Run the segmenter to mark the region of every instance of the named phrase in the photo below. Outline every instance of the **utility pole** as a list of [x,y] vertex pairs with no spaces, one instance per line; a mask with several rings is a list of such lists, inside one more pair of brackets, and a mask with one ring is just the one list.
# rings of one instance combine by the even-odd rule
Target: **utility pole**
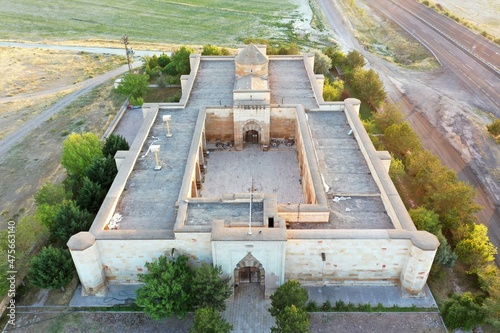
[[132,72],[131,61],[130,56],[133,55],[133,51],[131,48],[129,51],[128,46],[129,42],[128,41],[128,36],[125,34],[122,38],[122,40],[124,44],[129,70],[130,74]]

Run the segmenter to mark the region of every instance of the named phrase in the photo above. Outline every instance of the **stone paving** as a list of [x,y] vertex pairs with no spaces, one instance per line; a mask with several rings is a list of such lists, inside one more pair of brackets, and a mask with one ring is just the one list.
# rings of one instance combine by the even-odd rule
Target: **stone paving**
[[263,287],[257,284],[240,284],[239,286],[235,291],[234,300],[227,300],[227,310],[221,314],[227,321],[233,325],[233,332],[236,333],[263,332],[270,332],[270,328],[274,325],[274,319],[267,310],[270,307],[271,301],[264,298],[264,292]]
[[242,151],[226,150],[215,150],[210,152],[210,157],[206,160],[207,170],[202,190],[202,197],[212,197],[237,193],[250,193],[251,179],[253,179],[254,192],[267,193],[276,193],[279,203],[305,203],[300,180],[300,170],[295,146],[287,149],[262,151],[258,145],[246,145]]
[[[373,305],[381,303],[386,307],[391,307],[395,305],[403,307],[409,307],[413,305],[417,307],[436,308],[437,312],[437,306],[431,293],[426,285],[422,297],[415,298],[402,294],[399,287],[394,285],[387,286],[346,286],[324,287],[306,287],[309,294],[309,301],[314,301],[317,305],[321,305],[328,299],[333,306],[337,300],[342,300],[346,303],[363,304],[369,303]],[[264,288],[257,284],[240,284],[235,291],[234,298],[226,300],[227,308],[221,315],[234,326],[233,333],[269,332],[274,323],[274,319],[267,310],[271,303],[270,299],[264,299]],[[70,303],[71,307],[111,306],[117,304],[124,304],[132,301],[135,297],[135,292],[140,285],[110,285],[106,297],[81,297],[81,287],[77,288],[74,296]],[[169,332],[185,332],[185,330],[176,328],[190,326],[186,324],[181,326],[176,318],[164,321],[164,329]],[[428,313],[413,313],[414,316],[428,316]],[[183,320],[192,322],[192,315]]]

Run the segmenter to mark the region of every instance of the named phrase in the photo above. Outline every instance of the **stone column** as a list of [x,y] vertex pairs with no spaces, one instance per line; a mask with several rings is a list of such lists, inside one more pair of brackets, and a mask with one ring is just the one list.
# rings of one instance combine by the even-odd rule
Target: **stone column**
[[89,232],[80,232],[71,237],[68,242],[67,245],[70,251],[82,286],[82,296],[104,296],[106,292],[106,282],[104,270],[101,261],[100,255],[95,241],[95,237]]
[[427,280],[439,243],[436,237],[428,232],[424,231],[415,231],[411,238],[412,246],[409,250],[409,253],[406,264],[402,269],[400,279],[403,289],[410,294],[418,296],[421,292]]

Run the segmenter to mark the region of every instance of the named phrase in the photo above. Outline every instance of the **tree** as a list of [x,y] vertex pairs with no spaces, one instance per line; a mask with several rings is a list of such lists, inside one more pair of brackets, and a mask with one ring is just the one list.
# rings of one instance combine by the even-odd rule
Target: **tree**
[[341,66],[344,62],[346,58],[346,56],[340,49],[339,45],[338,44],[334,46],[329,46],[322,50],[322,53],[326,55],[331,59],[332,65],[333,66]]
[[78,176],[82,176],[86,170],[92,163],[96,159],[102,157],[101,143],[98,137],[92,133],[87,132],[82,134],[72,133],[63,141],[63,148],[61,160],[61,163],[66,169],[69,174]]
[[85,209],[80,209],[74,201],[66,201],[61,206],[54,218],[54,222],[52,226],[52,234],[61,244],[65,244],[71,236],[81,231],[88,231],[93,221],[94,216]]
[[323,97],[325,101],[339,101],[341,98],[341,94],[344,89],[344,82],[341,80],[336,80],[332,82],[331,82],[327,79],[326,78],[323,93]]
[[35,202],[38,205],[46,204],[51,205],[56,205],[62,203],[67,197],[63,184],[55,184],[51,182],[47,182],[38,190],[34,196]]
[[194,314],[194,325],[189,332],[192,333],[230,333],[234,327],[224,319],[214,308],[208,307],[201,307],[196,310]]
[[470,228],[470,233],[457,243],[455,250],[457,254],[465,264],[470,266],[469,272],[473,273],[477,272],[478,268],[492,262],[497,251],[497,249],[490,241],[487,234],[487,226],[480,224],[473,224]]
[[315,52],[314,65],[314,73],[319,74],[328,75],[331,67],[332,67],[330,58],[320,52]]
[[411,182],[415,189],[422,199],[427,195],[427,192],[434,190],[435,186],[432,186],[434,180],[443,179],[443,177],[437,177],[441,174],[450,170],[443,166],[438,158],[430,152],[426,150],[416,150],[406,158],[406,167],[407,173],[411,178]]
[[380,79],[378,75],[373,69],[365,70],[362,68],[356,68],[352,75],[352,83],[354,87],[359,94],[361,98],[365,100],[369,105],[373,107],[377,107],[381,105],[385,100],[387,96],[386,92],[385,92],[383,83]]
[[102,148],[102,152],[105,158],[106,157],[114,157],[114,156],[118,150],[128,150],[131,148],[125,138],[121,135],[111,134],[105,141],[105,142]]
[[226,307],[225,300],[232,294],[232,290],[229,284],[230,278],[231,277],[221,278],[222,270],[220,266],[213,266],[204,262],[203,262],[201,266],[196,269],[192,284],[192,292],[194,304],[199,307],[210,307],[218,311],[224,311]]
[[74,273],[74,265],[68,250],[65,250],[49,246],[44,248],[41,252],[32,259],[28,273],[28,277],[31,283],[40,288],[47,289],[56,289],[63,288],[72,280]]
[[167,54],[163,53],[158,58],[158,66],[162,67],[160,68],[165,68],[171,61],[170,57]]
[[405,159],[403,158],[422,149],[421,143],[419,138],[411,128],[407,122],[399,124],[394,124],[388,127],[384,132],[383,142],[385,147],[389,151],[397,158]]
[[143,97],[146,92],[148,91],[149,87],[149,75],[145,74],[138,74],[128,73],[123,77],[121,82],[116,90],[118,94],[129,96],[136,99]]
[[353,69],[360,68],[364,67],[366,64],[366,62],[363,56],[358,51],[354,50],[348,53],[345,59],[345,64],[349,67]]
[[453,251],[447,240],[441,232],[436,234],[436,235],[440,243],[435,256],[434,261],[444,267],[448,267],[449,268],[454,267],[457,259],[457,255]]
[[396,103],[384,103],[379,111],[373,113],[373,119],[378,128],[383,131],[388,127],[394,124],[400,124],[405,120],[401,111],[401,105]]
[[172,65],[175,69],[177,73],[182,75],[191,73],[190,72],[190,57],[191,53],[194,53],[194,50],[190,48],[183,46],[173,54],[171,58],[171,63]]
[[47,182],[40,188],[34,196],[37,207],[35,215],[37,220],[43,225],[50,229],[53,223],[53,220],[60,206],[64,200],[68,198],[63,184],[55,184],[51,182]]
[[458,328],[462,328],[467,331],[470,330],[476,326],[484,323],[486,316],[486,311],[478,302],[478,301],[469,291],[461,295],[453,294],[450,299],[446,301],[442,309],[442,315],[448,329],[453,330]]
[[303,309],[292,304],[292,305],[285,307],[276,317],[276,326],[271,328],[272,333],[311,333],[308,313]]
[[389,171],[389,174],[392,180],[394,181],[401,177],[405,175],[405,167],[401,159],[395,158],[392,154],[391,156],[391,163]]
[[439,220],[439,216],[434,211],[426,209],[425,207],[418,207],[420,208],[410,210],[409,213],[414,223],[418,230],[424,230],[436,235],[441,232],[441,224]]
[[282,44],[277,51],[276,54],[281,55],[296,55],[300,54],[300,49],[297,44],[293,43],[289,43],[291,44]]
[[219,47],[209,44],[207,44],[203,46],[203,50],[201,54],[204,56],[214,55],[215,56],[221,56],[222,54],[221,50]]
[[188,260],[187,256],[182,255],[177,258],[168,258],[164,256],[160,256],[157,261],[146,263],[147,273],[139,275],[139,280],[145,284],[137,290],[136,304],[140,306],[144,307],[144,312],[152,318],[157,320],[175,315],[183,318],[192,308],[193,303],[191,289],[194,272],[187,264]]
[[95,160],[89,167],[86,171],[85,176],[89,178],[93,182],[101,185],[103,190],[108,191],[117,173],[116,163],[113,157],[108,157],[106,158],[100,158]]
[[480,211],[481,207],[475,203],[476,191],[472,186],[463,182],[459,181],[455,172],[449,169],[448,173],[443,174],[444,180],[442,181],[437,177],[434,176],[433,183],[433,190],[425,197],[426,206],[434,210],[439,215],[444,227],[449,230],[457,230],[460,226],[468,224],[473,224],[477,219],[474,214]]
[[84,209],[93,214],[97,214],[104,199],[108,190],[102,188],[101,184],[91,181],[88,177],[84,177],[83,184],[79,191],[79,195],[75,203],[82,209]]
[[293,280],[289,280],[279,287],[277,289],[270,297],[271,301],[271,306],[269,310],[272,316],[276,317],[277,315],[285,309],[285,307],[293,305],[303,310],[308,299],[308,294],[306,289],[301,286],[300,282]]

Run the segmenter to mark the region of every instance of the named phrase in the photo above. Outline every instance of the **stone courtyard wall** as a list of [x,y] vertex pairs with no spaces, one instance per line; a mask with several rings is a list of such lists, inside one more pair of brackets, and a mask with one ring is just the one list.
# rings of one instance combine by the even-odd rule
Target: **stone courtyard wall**
[[296,120],[296,108],[274,107],[271,108],[270,123],[270,134],[271,138],[286,139],[295,138]]
[[234,125],[233,112],[232,108],[224,108],[218,109],[210,108],[206,110],[205,127],[205,131],[206,141],[213,144],[216,140],[220,140],[224,142],[234,141]]

